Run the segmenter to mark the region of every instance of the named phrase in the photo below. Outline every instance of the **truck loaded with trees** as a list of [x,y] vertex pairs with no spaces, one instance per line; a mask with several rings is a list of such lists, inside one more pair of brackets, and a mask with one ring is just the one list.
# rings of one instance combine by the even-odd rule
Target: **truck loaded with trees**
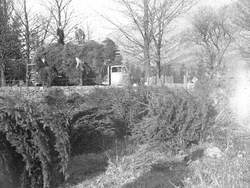
[[39,48],[36,53],[33,60],[33,73],[35,72],[35,79],[33,74],[33,83],[34,85],[38,84],[50,86],[55,85],[92,85],[101,84],[109,78],[108,73],[111,73],[113,71],[108,71],[110,66],[114,65],[122,67],[122,59],[118,49],[116,45],[112,40],[107,38],[102,44],[92,40],[81,44],[68,43],[64,45],[58,43],[52,44],[48,46]]

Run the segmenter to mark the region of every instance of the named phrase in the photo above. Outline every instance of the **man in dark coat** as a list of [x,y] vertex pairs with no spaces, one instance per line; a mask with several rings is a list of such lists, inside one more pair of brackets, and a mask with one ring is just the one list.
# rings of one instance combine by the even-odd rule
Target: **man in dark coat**
[[58,43],[59,44],[60,44],[64,45],[65,43],[64,44],[64,39],[65,35],[64,37],[64,31],[60,25],[57,29]]

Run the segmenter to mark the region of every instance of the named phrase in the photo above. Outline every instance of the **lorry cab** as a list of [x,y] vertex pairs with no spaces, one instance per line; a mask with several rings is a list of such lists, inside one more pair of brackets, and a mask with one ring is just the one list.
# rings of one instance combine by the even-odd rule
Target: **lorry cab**
[[128,85],[129,83],[129,73],[127,67],[123,65],[111,65],[113,66],[108,66],[107,74],[107,78],[105,82],[105,84],[113,86],[121,86]]

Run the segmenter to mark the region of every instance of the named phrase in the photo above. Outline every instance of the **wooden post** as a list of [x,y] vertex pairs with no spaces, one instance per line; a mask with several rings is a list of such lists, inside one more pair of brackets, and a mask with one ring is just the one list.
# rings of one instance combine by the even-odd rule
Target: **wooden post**
[[112,66],[108,65],[108,77],[109,85],[111,85],[111,71],[112,73],[111,67]]

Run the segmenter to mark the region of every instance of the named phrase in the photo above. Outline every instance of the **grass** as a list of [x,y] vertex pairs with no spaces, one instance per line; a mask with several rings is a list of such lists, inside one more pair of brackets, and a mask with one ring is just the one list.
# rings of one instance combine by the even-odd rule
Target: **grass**
[[249,146],[250,142],[250,132],[245,129],[237,124],[232,125],[227,127],[228,133],[221,136],[219,140],[215,140],[215,142],[222,150],[224,155],[221,159],[216,159],[205,157],[200,160],[194,162],[190,164],[189,168],[191,173],[188,178],[185,179],[185,187],[190,188],[201,188],[205,187],[210,188],[250,188],[250,150]]
[[[151,148],[146,145],[142,145],[144,146],[139,146],[133,154],[121,156],[117,156],[108,159],[108,165],[105,172],[94,177],[89,178],[78,184],[70,187],[71,188],[117,188],[122,187],[127,188],[150,183],[152,186],[155,185],[157,186],[161,184],[166,181],[168,181],[168,185],[173,187],[173,185],[180,183],[186,174],[185,165],[182,161],[182,156],[176,156],[174,157],[167,153],[161,152],[155,148]],[[150,180],[150,182],[146,181]]]
[[185,179],[185,187],[190,188],[201,188],[205,187],[212,188],[245,188],[250,187],[249,176],[249,157],[241,154],[231,157],[227,155],[220,160],[216,159],[217,160],[206,158],[201,161],[196,161],[191,164],[189,168],[192,173],[190,174],[189,178]]
[[[134,148],[134,152],[129,154],[108,156],[105,154],[92,154],[75,157],[70,165],[70,179],[64,187],[71,188],[174,188],[178,187],[195,188],[246,188],[250,187],[250,149],[247,149],[249,139],[241,137],[241,139],[238,137],[231,148],[223,152],[223,157],[219,158],[203,157],[194,161],[187,165],[183,160],[183,155],[176,155],[174,156],[168,153],[160,151],[158,148],[153,148],[145,145]],[[245,147],[239,146],[239,144],[245,145]]]
[[105,172],[106,168],[108,164],[107,162],[107,158],[103,153],[97,154],[91,153],[93,154],[85,154],[77,156],[72,159],[69,164],[69,178],[65,184],[60,187],[61,188],[67,188],[77,184],[80,182],[85,182],[89,184],[88,182],[91,182],[93,178]]

